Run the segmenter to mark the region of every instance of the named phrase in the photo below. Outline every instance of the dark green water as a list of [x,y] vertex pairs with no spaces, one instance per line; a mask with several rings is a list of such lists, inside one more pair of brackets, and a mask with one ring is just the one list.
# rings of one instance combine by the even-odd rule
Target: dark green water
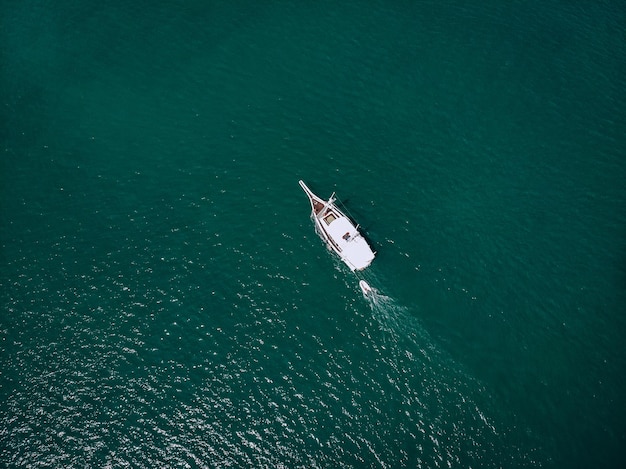
[[[626,285],[626,9],[623,2],[468,2],[173,2],[160,6],[145,2],[53,2],[8,0],[0,3],[0,247],[0,465],[6,467],[625,467]],[[336,190],[379,254],[364,276],[380,293],[370,301],[362,297],[357,278],[324,247],[309,218],[309,204],[296,182],[301,178],[324,198]]]

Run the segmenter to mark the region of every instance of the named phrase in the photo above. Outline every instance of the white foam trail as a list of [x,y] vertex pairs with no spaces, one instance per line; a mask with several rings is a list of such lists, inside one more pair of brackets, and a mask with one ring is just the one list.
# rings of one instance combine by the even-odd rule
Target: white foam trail
[[382,328],[387,332],[396,335],[400,332],[400,317],[406,314],[406,308],[399,305],[392,298],[381,293],[374,289],[372,291],[366,298],[373,313],[375,318],[378,320]]
[[[365,299],[368,303],[375,319],[383,331],[396,343],[401,339],[417,335],[423,337],[425,332],[411,315],[408,308],[399,304],[392,298],[382,293],[380,289],[373,286],[377,283],[375,278],[368,276],[367,280],[360,279],[359,285]],[[364,282],[369,289],[364,289],[363,284]]]
[[[405,397],[406,401],[417,405],[411,407],[411,411],[418,412],[416,409],[427,405],[424,400],[424,396],[436,396],[436,400],[456,402],[461,412],[463,422],[468,421],[478,424],[475,439],[487,434],[499,436],[507,432],[507,428],[499,427],[484,405],[490,400],[483,397],[489,393],[484,385],[469,374],[439,347],[415,315],[416,306],[408,307],[401,305],[393,298],[382,293],[381,289],[375,286],[380,283],[370,273],[367,277],[367,282],[371,289],[364,297],[371,309],[373,318],[382,332],[383,348],[387,357],[382,360],[390,366],[389,374]],[[430,428],[431,438],[447,434],[446,426],[436,425]],[[446,410],[442,410],[442,423],[454,422],[458,415],[449,415]],[[414,377],[416,373],[422,376],[422,387],[417,390],[414,386]],[[461,452],[460,448],[456,448],[455,452]]]

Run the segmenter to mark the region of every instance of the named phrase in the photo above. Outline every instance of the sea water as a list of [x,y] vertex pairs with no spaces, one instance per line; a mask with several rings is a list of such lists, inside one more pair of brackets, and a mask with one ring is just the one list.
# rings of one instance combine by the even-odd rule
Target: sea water
[[[625,22],[624,2],[488,1],[473,5],[458,1],[282,2],[55,2],[7,0],[0,5],[0,140],[3,155],[0,170],[0,466],[16,467],[621,467],[626,463],[624,346],[626,293]],[[356,277],[316,236],[299,178],[324,198],[336,191],[378,255],[372,265]],[[364,278],[377,292],[365,299],[357,285]]]

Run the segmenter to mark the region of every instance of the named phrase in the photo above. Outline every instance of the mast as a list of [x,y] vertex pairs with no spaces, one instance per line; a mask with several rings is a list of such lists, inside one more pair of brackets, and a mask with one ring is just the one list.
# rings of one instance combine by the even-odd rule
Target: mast
[[320,211],[318,216],[317,214],[317,217],[320,218],[324,215],[326,211],[333,203],[336,199],[334,199],[335,193],[336,192],[333,192],[327,202],[326,200],[323,207]]

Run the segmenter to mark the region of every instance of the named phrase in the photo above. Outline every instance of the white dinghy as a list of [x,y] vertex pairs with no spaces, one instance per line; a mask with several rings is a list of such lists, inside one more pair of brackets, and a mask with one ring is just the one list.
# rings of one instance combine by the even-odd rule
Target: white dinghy
[[371,286],[364,280],[360,280],[359,285],[364,295],[367,296],[372,293],[373,293],[373,290]]
[[317,196],[300,179],[299,184],[309,198],[312,209],[312,216],[317,230],[332,250],[337,253],[344,263],[352,270],[362,270],[369,266],[376,255],[353,223],[335,204],[334,194],[326,201]]

